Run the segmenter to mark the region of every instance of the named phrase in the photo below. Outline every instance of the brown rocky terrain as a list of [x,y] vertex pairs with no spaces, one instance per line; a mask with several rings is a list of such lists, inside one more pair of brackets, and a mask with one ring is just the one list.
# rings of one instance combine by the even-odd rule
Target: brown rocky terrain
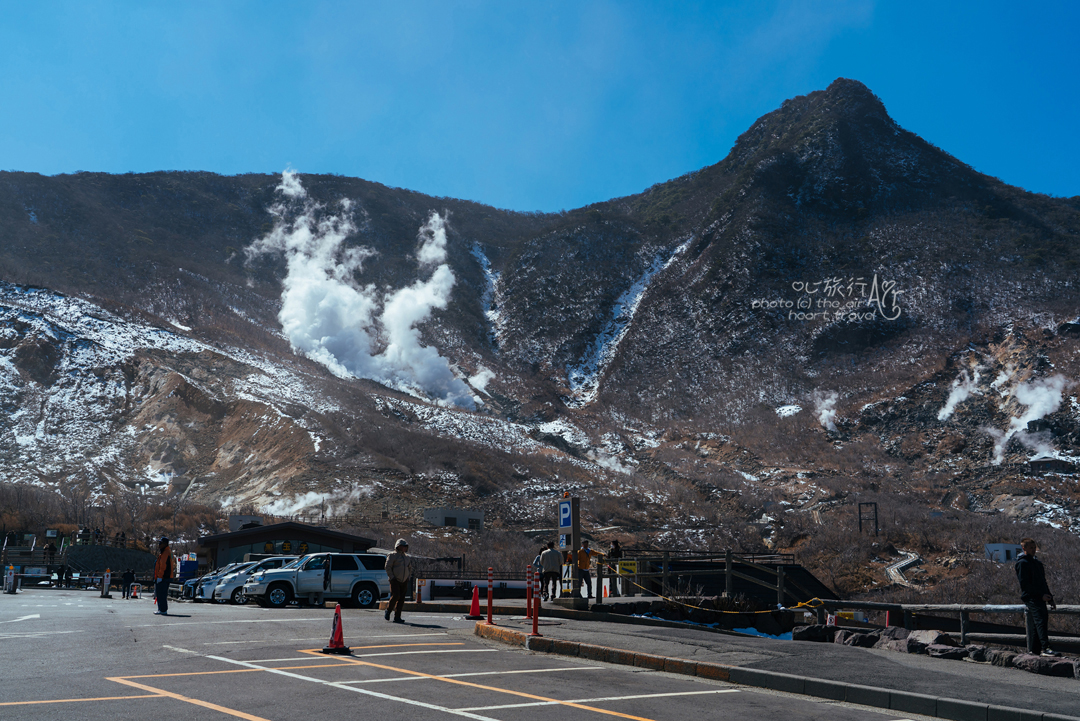
[[[0,175],[0,481],[61,492],[83,483],[98,506],[129,496],[278,514],[329,514],[387,532],[409,527],[457,543],[455,533],[423,529],[422,508],[446,505],[484,508],[493,529],[550,528],[554,502],[566,489],[583,496],[588,526],[637,545],[792,549],[841,593],[877,593],[890,584],[882,569],[901,551],[918,552],[926,562],[910,576],[919,592],[1006,598],[1009,575],[982,558],[982,545],[1038,533],[1062,585],[1079,593],[1065,563],[1080,530],[1076,464],[1080,463],[1080,297],[1080,200],[1034,195],[981,174],[893,122],[879,99],[856,81],[840,79],[826,90],[793,99],[754,124],[721,162],[634,195],[559,214],[517,213],[336,176],[217,176],[206,173]],[[858,502],[877,502],[882,534],[857,533]]]

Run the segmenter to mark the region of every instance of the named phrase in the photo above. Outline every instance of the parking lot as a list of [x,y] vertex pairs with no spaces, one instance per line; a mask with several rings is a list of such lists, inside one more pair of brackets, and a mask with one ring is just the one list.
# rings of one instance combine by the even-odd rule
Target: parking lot
[[353,716],[394,719],[444,719],[454,717],[508,721],[543,716],[562,719],[617,718],[660,720],[703,718],[821,719],[881,721],[900,718],[894,714],[640,669],[537,654],[488,643],[473,636],[474,622],[458,617],[430,614],[407,614],[405,626],[386,623],[380,611],[343,610],[344,642],[353,648],[352,656],[326,656],[319,651],[329,638],[333,610],[313,608],[263,609],[249,605],[171,604],[169,617],[154,616],[150,599],[131,601],[99,599],[93,592],[35,588],[14,596],[0,596],[0,719],[111,719],[145,715],[160,719],[235,718],[270,721]]

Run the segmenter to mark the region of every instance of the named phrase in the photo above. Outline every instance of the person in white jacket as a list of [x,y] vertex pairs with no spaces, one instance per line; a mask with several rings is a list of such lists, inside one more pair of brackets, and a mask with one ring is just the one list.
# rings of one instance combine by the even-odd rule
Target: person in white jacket
[[[562,553],[554,548],[554,542],[549,542],[546,549],[540,556],[540,563],[542,571],[541,584],[542,600],[546,601],[559,597],[559,585],[562,562]],[[551,589],[549,594],[549,584]]]
[[384,617],[389,622],[392,611],[394,615],[393,623],[404,623],[401,615],[408,581],[412,574],[412,559],[407,556],[408,544],[403,538],[396,541],[394,553],[388,554],[385,565],[391,588],[391,596]]

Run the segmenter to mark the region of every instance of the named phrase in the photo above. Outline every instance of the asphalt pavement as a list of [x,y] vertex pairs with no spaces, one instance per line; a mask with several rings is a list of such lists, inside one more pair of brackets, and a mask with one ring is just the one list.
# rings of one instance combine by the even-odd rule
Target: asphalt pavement
[[[738,718],[849,721],[922,721],[924,717],[641,668],[533,652],[476,637],[474,623],[454,614],[406,613],[406,624],[387,623],[379,611],[343,609],[344,640],[352,649],[351,656],[326,656],[319,651],[330,638],[333,609],[295,607],[282,610],[214,604],[172,603],[169,616],[155,616],[150,600],[101,599],[93,592],[30,588],[16,596],[0,595],[0,719],[111,721],[138,716],[167,720],[231,718],[274,721],[363,717],[417,721],[452,718],[515,721],[543,717],[572,720],[611,717],[656,721]],[[544,620],[547,633],[606,633],[579,621]],[[663,634],[653,638],[634,629],[635,643],[663,643]],[[508,627],[521,621],[504,615],[495,621]],[[615,637],[627,638],[626,627],[619,628]],[[769,651],[759,660],[776,659]]]

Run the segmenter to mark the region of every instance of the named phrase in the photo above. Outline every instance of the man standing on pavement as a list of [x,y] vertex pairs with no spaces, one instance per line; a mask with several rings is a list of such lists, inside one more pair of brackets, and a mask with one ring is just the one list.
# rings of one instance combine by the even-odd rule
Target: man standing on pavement
[[131,587],[135,580],[135,574],[133,569],[129,569],[122,575],[122,597],[127,600],[130,596]]
[[623,553],[619,540],[613,540],[610,547],[607,557],[613,565],[612,571],[616,574],[611,578],[611,596],[616,597],[621,595],[621,574],[619,568],[619,562],[623,557]]
[[[540,554],[542,600],[546,601],[559,597],[559,586],[562,562],[562,554],[554,548],[554,542],[548,542],[546,549]],[[549,594],[549,584],[551,589]]]
[[1046,581],[1044,567],[1041,561],[1036,558],[1037,544],[1032,538],[1022,538],[1021,543],[1023,551],[1016,560],[1015,569],[1021,590],[1021,598],[1027,609],[1027,647],[1029,652],[1035,655],[1050,656],[1061,655],[1051,649],[1048,640],[1048,616],[1047,603],[1052,611],[1057,608]]
[[171,581],[175,574],[175,563],[172,556],[168,538],[162,537],[159,542],[158,547],[159,554],[155,566],[155,596],[158,607],[155,615],[167,615],[169,586]]
[[403,538],[396,541],[394,553],[388,554],[385,565],[391,588],[391,596],[384,617],[389,622],[392,611],[394,614],[393,623],[404,623],[401,615],[408,581],[412,573],[412,560],[407,556],[408,544]]
[[[603,554],[597,551],[593,551],[590,547],[588,540],[583,540],[582,545],[578,553],[578,568],[582,586],[586,589],[587,599],[592,599],[592,587],[591,568],[592,556],[595,555],[602,559]],[[602,589],[598,589],[598,593],[602,593]]]

